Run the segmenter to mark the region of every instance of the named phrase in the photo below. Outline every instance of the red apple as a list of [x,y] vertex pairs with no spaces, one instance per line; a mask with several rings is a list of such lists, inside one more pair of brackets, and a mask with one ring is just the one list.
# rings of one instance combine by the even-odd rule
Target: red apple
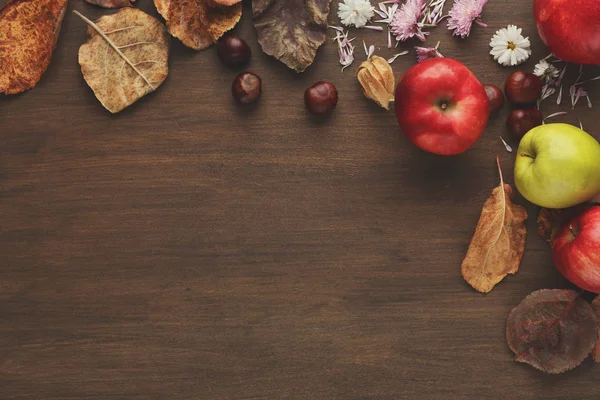
[[594,206],[581,214],[562,227],[553,243],[552,248],[554,263],[563,276],[576,285],[585,290],[596,293],[600,293],[600,206]]
[[397,86],[395,94],[395,107],[398,123],[408,139],[418,147],[426,151],[441,155],[455,155],[466,151],[480,137],[486,126],[490,113],[490,104],[484,87],[467,67],[458,61],[447,58],[431,58],[415,65],[404,74]]
[[534,13],[539,34],[541,38],[550,50],[556,57],[565,61],[580,64],[600,64],[600,0],[534,0]]

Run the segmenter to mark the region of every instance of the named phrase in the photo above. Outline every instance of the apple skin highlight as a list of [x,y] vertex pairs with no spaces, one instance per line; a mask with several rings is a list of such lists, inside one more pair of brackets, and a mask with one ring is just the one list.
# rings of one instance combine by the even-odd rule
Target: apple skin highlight
[[416,64],[405,73],[396,87],[395,98],[395,107],[397,119],[402,131],[411,142],[423,150],[440,155],[456,155],[469,149],[482,134],[487,124],[490,113],[490,104],[484,87],[475,76],[464,64],[450,58],[432,58]]
[[565,278],[582,289],[595,293],[600,293],[600,206],[594,206],[573,219],[562,227],[552,246],[553,259],[557,268]]

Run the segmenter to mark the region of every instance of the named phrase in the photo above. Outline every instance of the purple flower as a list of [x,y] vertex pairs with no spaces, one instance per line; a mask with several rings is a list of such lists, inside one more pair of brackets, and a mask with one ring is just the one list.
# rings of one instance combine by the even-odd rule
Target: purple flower
[[473,21],[482,26],[488,26],[479,20],[481,16],[482,10],[488,1],[489,0],[455,0],[453,5],[449,13],[448,30],[454,30],[453,35],[456,36],[461,36],[463,39],[469,35]]
[[391,22],[391,31],[395,36],[397,41],[405,41],[415,36],[422,41],[426,40],[425,36],[429,34],[428,32],[423,32],[422,29],[423,25],[420,21],[425,12],[426,8],[425,0],[407,0],[407,2],[401,6],[401,8],[396,11]]
[[[433,47],[430,48],[415,46],[415,49],[417,57],[417,61],[420,62],[430,58],[444,58],[444,57],[437,49],[437,45],[435,48]],[[438,44],[439,46],[439,41]]]

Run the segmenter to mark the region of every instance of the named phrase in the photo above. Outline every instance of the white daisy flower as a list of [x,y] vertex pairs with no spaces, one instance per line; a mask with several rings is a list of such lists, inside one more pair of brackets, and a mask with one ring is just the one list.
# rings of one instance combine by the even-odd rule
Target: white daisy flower
[[539,77],[547,83],[555,80],[559,76],[560,72],[555,66],[549,63],[544,59],[542,59],[535,65],[534,70],[534,74]]
[[510,24],[508,27],[498,30],[489,43],[492,49],[490,53],[498,63],[504,66],[516,66],[526,61],[531,54],[529,37],[525,38],[521,35],[522,29]]
[[374,16],[375,11],[369,0],[345,0],[339,4],[338,16],[341,20],[341,23],[347,26],[354,26],[357,28],[363,28],[369,20]]

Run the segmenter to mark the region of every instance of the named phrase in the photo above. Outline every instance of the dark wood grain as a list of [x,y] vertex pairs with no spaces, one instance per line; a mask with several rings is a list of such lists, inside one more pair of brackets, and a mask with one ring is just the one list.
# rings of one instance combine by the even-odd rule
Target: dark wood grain
[[[474,292],[461,278],[460,266],[484,201],[499,181],[494,158],[499,153],[507,181],[512,181],[513,155],[506,153],[498,137],[503,134],[507,109],[491,121],[483,137],[465,154],[449,159],[425,154],[411,146],[398,129],[393,112],[386,112],[364,98],[351,70],[340,73],[334,43],[328,42],[306,73],[298,75],[259,51],[247,8],[238,32],[253,46],[251,69],[263,77],[264,93],[259,105],[250,110],[237,107],[230,98],[230,84],[236,72],[221,67],[213,49],[196,54],[173,39],[169,77],[157,91],[114,117],[104,110],[84,83],[77,61],[77,50],[86,39],[86,25],[69,11],[76,9],[93,18],[109,12],[72,0],[52,63],[36,88],[19,96],[0,98],[0,396],[3,400],[128,399],[598,399],[600,368],[588,359],[580,368],[560,376],[547,376],[514,361],[504,337],[507,313],[534,289],[570,287],[553,266],[549,249],[535,233],[536,208],[530,205],[529,236],[521,269],[486,296]],[[502,68],[490,59],[488,43],[495,30],[514,22],[533,40],[533,57],[523,68],[530,70],[547,52],[536,35],[531,13],[531,0],[491,0],[482,15],[489,28],[475,27],[468,40],[453,39],[444,26],[433,31],[428,43],[440,41],[442,54],[464,61],[482,81],[501,85],[514,69]],[[322,78],[336,83],[341,97],[336,112],[324,122],[308,117],[303,107],[303,89]],[[595,112],[582,105],[561,120],[577,124],[579,118],[597,139],[600,135]],[[378,53],[387,56],[385,33],[359,31],[356,36],[383,47]],[[393,68],[399,75],[415,62],[412,55],[397,59]],[[139,8],[156,15],[150,0],[138,0]],[[591,99],[600,100],[599,84],[590,88]],[[549,103],[542,108],[546,114],[558,110]]]

